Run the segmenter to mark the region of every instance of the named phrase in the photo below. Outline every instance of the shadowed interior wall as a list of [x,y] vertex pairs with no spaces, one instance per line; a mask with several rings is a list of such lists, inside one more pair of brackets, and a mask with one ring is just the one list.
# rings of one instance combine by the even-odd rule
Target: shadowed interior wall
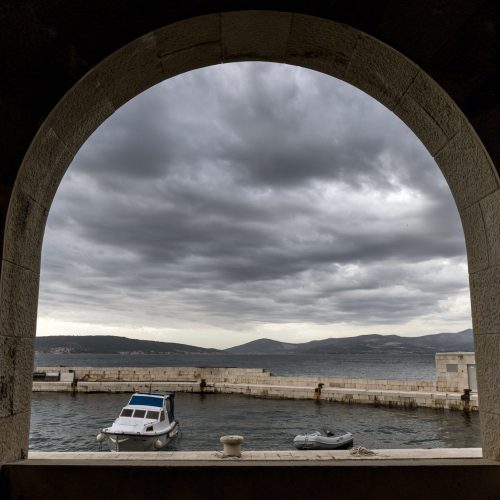
[[[482,2],[465,2],[428,12],[416,1],[403,6],[392,2],[375,2],[367,9],[359,9],[356,3],[289,2],[290,12],[277,12],[278,2],[231,2],[230,9],[258,9],[228,12],[225,2],[184,1],[180,7],[174,1],[169,8],[149,7],[138,10],[135,2],[75,3],[71,10],[57,2],[33,2],[31,11],[5,2],[2,19],[9,25],[2,45],[7,66],[12,69],[2,88],[2,108],[12,133],[4,132],[0,145],[3,157],[0,191],[3,243],[0,282],[0,462],[17,459],[27,454],[41,249],[46,218],[58,186],[70,162],[87,137],[120,106],[145,89],[169,77],[204,66],[242,60],[274,61],[303,66],[345,80],[374,97],[401,118],[417,135],[436,160],[449,185],[462,220],[467,248],[480,399],[483,455],[500,460],[500,192],[497,168],[500,158],[496,137],[500,107],[492,94],[484,91],[484,78],[490,77],[491,85],[499,84],[496,44],[492,45],[499,9]],[[26,32],[15,32],[22,25]]]

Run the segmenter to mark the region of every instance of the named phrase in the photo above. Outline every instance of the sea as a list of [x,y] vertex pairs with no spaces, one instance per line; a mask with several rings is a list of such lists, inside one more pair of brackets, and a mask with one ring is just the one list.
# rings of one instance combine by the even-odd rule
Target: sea
[[[242,395],[177,393],[175,399],[175,414],[180,423],[181,435],[167,447],[175,451],[220,450],[219,436],[229,434],[244,435],[246,449],[256,450],[293,449],[293,437],[300,433],[324,429],[353,432],[354,445],[382,449],[393,448],[480,447],[478,413],[470,414],[446,410],[390,408],[307,400],[277,400],[259,399]],[[36,366],[213,366],[263,368],[277,375],[326,376],[357,378],[431,380],[435,378],[434,355],[391,355],[381,353],[339,355],[231,355],[221,354],[186,355],[43,354],[36,354]],[[100,446],[95,439],[100,429],[110,425],[128,400],[128,394],[99,394],[33,393],[30,435],[30,449],[48,451],[100,451]]]
[[351,378],[433,380],[436,376],[434,355],[408,354],[389,355],[382,353],[358,354],[338,354],[256,355],[206,354],[54,354],[36,353],[35,366],[93,366],[100,367],[113,366],[162,367],[166,366],[185,367],[222,367],[263,368],[276,375],[285,376],[326,376]]

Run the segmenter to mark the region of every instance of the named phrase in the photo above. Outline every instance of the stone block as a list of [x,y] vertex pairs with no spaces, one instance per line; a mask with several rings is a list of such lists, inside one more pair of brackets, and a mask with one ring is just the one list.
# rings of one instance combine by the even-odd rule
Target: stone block
[[220,44],[221,23],[219,14],[211,14],[197,17],[171,24],[155,31],[154,34],[156,41],[158,56],[161,58],[167,55],[187,50],[197,46]]
[[473,325],[473,329],[476,334],[495,333],[500,332],[500,266],[495,266],[475,273],[470,275],[470,287]]
[[398,52],[386,45],[364,34],[359,37],[359,39],[345,74],[345,80],[367,93],[391,110],[395,109],[402,97],[410,86],[418,72],[418,67]]
[[271,12],[246,11],[242,12],[221,13],[221,34],[223,62],[256,60],[280,62],[284,62],[292,20],[292,15],[284,12]]
[[463,114],[447,93],[430,77],[423,72],[419,72],[408,89],[406,95],[413,99],[431,118],[434,123],[444,134],[449,139],[456,135],[462,127],[464,127],[467,121]]
[[34,365],[35,343],[35,338],[16,338],[14,369],[15,380],[14,391],[14,413],[21,413],[31,411],[31,397]]
[[484,458],[499,461],[500,459],[500,415],[487,412],[482,409],[480,410],[481,430],[481,441]]
[[5,337],[34,337],[36,332],[36,317],[38,301],[38,290],[39,276],[32,271],[6,261],[2,261],[2,271],[0,283],[0,295],[2,299],[0,302],[0,336]]
[[15,461],[27,456],[28,452],[29,440],[30,412],[19,413],[11,416],[0,418],[0,464],[11,461]]
[[0,418],[5,418],[14,414],[14,397],[16,381],[15,378],[15,371],[16,363],[19,352],[18,346],[20,342],[20,338],[10,337],[0,337]]
[[468,126],[464,126],[442,149],[435,157],[436,161],[448,183],[460,212],[461,211],[479,201],[489,194],[498,189],[498,178],[493,166],[473,130]]
[[72,154],[75,154],[86,140],[96,129],[102,123],[116,110],[99,80],[96,70],[88,74],[71,89],[57,105],[46,120],[46,125],[52,128],[56,134]]
[[67,393],[72,392],[72,384],[68,382],[32,382],[32,392],[65,392]]
[[448,138],[442,129],[436,123],[433,119],[411,95],[405,94],[394,109],[394,113],[411,129],[433,156],[448,142]]
[[475,335],[475,343],[477,363],[476,364],[479,393],[481,397],[481,410],[490,413],[494,413],[500,416],[500,362],[500,333],[498,334],[486,334],[482,335],[478,334]]
[[161,57],[161,63],[165,78],[169,78],[177,75],[183,73],[204,67],[221,63],[221,47],[219,42],[214,43],[209,43],[166,55]]
[[500,189],[497,189],[495,192],[486,197],[481,200],[480,204],[486,230],[486,237],[489,260],[489,264],[492,266],[500,264],[500,225],[498,219],[500,212]]
[[51,205],[59,184],[74,156],[67,148],[52,129],[47,126],[42,126],[27,153],[24,159],[23,164],[16,181],[16,186],[29,197],[48,210]]
[[107,58],[97,66],[96,70],[100,81],[115,109],[145,90],[164,80],[164,74],[156,43],[155,34],[151,33],[130,43]]
[[357,30],[335,22],[310,16],[296,14],[293,18],[291,27],[285,63],[306,67],[335,77],[343,79],[348,65],[360,34]]
[[8,235],[4,242],[4,246],[3,259],[10,262],[31,270],[38,274],[40,269],[41,250],[45,225],[48,214],[48,209],[42,206],[28,194],[16,188],[13,193],[9,210],[9,216],[7,220],[6,234]]

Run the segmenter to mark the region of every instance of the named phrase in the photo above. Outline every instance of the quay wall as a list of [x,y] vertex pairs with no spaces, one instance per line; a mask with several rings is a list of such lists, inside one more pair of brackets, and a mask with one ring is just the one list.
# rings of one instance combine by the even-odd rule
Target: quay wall
[[108,367],[104,368],[86,367],[38,367],[37,372],[58,373],[66,380],[69,373],[74,373],[74,381],[33,381],[33,392],[67,392],[90,393],[98,392],[123,393],[158,391],[174,391],[178,392],[242,394],[255,397],[274,399],[312,399],[353,404],[370,404],[378,406],[409,407],[422,407],[442,409],[471,410],[478,410],[478,401],[477,394],[471,394],[468,400],[462,400],[463,392],[439,390],[435,381],[415,380],[377,380],[329,377],[288,377],[276,376],[264,369],[248,368],[160,367]]
[[73,372],[76,379],[80,382],[160,382],[167,381],[200,383],[202,379],[208,384],[218,383],[239,384],[255,384],[316,387],[320,384],[325,388],[360,389],[404,391],[434,391],[438,390],[436,382],[427,380],[403,380],[345,378],[318,376],[314,377],[277,376],[262,368],[176,367],[108,367],[104,368],[84,367],[39,367],[36,371],[65,373]]

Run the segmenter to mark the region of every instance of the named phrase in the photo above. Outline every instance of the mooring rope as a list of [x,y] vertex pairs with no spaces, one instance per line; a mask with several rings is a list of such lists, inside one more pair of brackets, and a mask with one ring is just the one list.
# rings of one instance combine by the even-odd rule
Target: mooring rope
[[357,446],[359,447],[354,447],[350,450],[350,454],[353,456],[359,456],[357,457],[364,456],[371,456],[376,455],[376,452],[361,446]]

